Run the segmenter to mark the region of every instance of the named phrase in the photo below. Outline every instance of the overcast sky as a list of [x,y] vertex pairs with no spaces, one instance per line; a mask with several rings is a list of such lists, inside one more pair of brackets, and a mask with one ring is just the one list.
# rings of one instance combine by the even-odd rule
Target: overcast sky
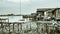
[[0,14],[6,14],[11,13],[16,14],[20,14],[21,11],[21,14],[28,14],[36,12],[36,9],[39,8],[53,8],[60,7],[60,0],[0,0]]

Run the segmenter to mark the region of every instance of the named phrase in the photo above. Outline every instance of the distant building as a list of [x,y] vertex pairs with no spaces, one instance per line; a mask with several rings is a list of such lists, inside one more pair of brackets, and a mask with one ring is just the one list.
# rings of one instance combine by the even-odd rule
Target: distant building
[[37,13],[31,13],[31,15],[24,15],[23,18],[33,18],[33,20],[40,20],[47,19],[51,20],[56,19],[60,19],[60,8],[38,8],[36,12]]
[[[37,9],[37,14],[40,14],[46,16],[47,14],[47,18],[48,16],[53,17],[60,18],[60,8],[40,8],[42,9]],[[46,15],[44,14],[45,12],[46,14]]]
[[[32,16],[33,14],[35,19],[33,20],[37,19],[38,15],[39,17],[38,19],[42,20],[40,18],[45,19],[51,19],[49,20],[54,19],[60,19],[60,8],[38,8],[36,12],[37,13],[32,13]],[[40,15],[41,16],[39,16],[39,15]]]

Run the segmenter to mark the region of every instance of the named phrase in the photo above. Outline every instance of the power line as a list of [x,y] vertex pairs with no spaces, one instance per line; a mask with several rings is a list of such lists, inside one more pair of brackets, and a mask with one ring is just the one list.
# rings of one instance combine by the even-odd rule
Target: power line
[[21,13],[21,0],[20,1],[20,15]]

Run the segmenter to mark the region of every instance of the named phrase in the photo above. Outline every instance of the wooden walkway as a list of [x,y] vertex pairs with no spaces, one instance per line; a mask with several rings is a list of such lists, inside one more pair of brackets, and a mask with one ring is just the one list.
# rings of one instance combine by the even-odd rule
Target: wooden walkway
[[[25,24],[27,22],[0,22],[1,26],[0,30],[1,29],[3,30],[1,30],[3,33],[4,27],[7,28],[5,27],[9,27],[8,33],[9,32],[10,34],[11,30],[10,28],[12,27],[10,26],[12,23],[13,33],[15,30],[15,24],[19,25],[18,26],[17,30],[18,29],[17,33],[18,32],[20,34],[22,34],[20,32],[22,31],[22,24]],[[49,33],[47,32],[48,28],[47,24],[52,24],[57,22],[55,21],[37,21],[33,23],[36,23],[37,27],[36,31],[37,31],[38,34],[40,34],[39,31],[38,31],[40,26],[38,25],[41,24],[46,24],[44,25],[46,28],[46,32]],[[7,25],[2,25],[5,24]],[[52,25],[51,27],[53,27]],[[20,26],[21,28],[19,28]],[[50,26],[49,25],[49,27],[50,27]],[[30,30],[29,29],[29,31],[30,31]]]

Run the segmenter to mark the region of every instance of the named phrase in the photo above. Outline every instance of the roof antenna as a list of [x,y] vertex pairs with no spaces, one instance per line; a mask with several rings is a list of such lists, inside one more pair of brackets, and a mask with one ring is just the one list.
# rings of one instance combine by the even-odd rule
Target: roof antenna
[[57,9],[58,7],[58,2],[57,4]]
[[20,1],[20,16],[21,14],[21,0]]

